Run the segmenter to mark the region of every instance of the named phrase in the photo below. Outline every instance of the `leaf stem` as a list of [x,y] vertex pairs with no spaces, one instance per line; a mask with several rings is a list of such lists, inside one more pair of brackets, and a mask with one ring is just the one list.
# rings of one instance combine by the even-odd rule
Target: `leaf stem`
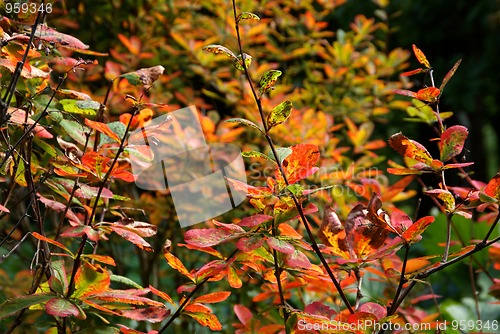
[[[241,38],[239,29],[239,25],[237,21],[236,5],[235,0],[232,0],[233,9],[233,13],[235,21],[235,26],[240,55],[242,55],[242,59],[244,71],[259,112],[261,120],[263,124],[265,135],[284,181],[288,187],[289,183],[271,137],[270,136],[268,127],[266,123],[262,106],[261,99],[258,97],[248,70],[245,64],[245,58],[242,46]],[[336,289],[347,308],[351,314],[354,314],[354,310],[350,304],[338,281],[335,277],[328,264],[321,252],[316,242],[301,205],[295,195],[291,193],[291,197],[299,213],[300,218],[312,243],[312,247],[317,256],[325,268]]]

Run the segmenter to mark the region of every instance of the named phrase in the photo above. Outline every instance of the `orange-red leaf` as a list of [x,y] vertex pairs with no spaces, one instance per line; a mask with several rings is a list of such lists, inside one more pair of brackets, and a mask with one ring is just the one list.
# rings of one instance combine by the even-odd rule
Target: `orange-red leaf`
[[427,217],[423,217],[410,226],[402,235],[403,239],[404,239],[409,242],[414,242],[419,240],[421,235],[430,224],[434,221],[434,217],[430,216],[425,216]]
[[488,183],[484,191],[487,195],[494,198],[498,200],[500,200],[500,173],[497,173]]
[[282,253],[287,254],[291,254],[295,251],[295,247],[291,244],[286,241],[274,237],[270,237],[266,239],[267,244],[273,249]]
[[61,298],[52,298],[46,302],[45,307],[47,314],[54,316],[61,317],[75,316],[79,316],[80,312],[78,308],[72,303],[69,300]]
[[422,101],[431,102],[435,102],[439,96],[441,92],[438,88],[434,87],[428,87],[426,88],[420,89],[416,94],[416,98]]
[[166,293],[157,289],[150,285],[149,288],[151,291],[151,292],[160,297],[175,307],[176,305],[170,296]]
[[[283,168],[286,176],[290,184],[293,184],[315,173],[319,168],[315,166],[320,156],[319,150],[317,146],[312,144],[299,144],[291,147],[292,153],[283,160]],[[276,173],[276,179],[283,179],[277,170]]]
[[407,138],[400,132],[391,136],[388,141],[390,146],[394,149],[400,154],[405,157],[411,158],[418,161],[430,166],[433,160],[430,154],[424,146],[417,142]]
[[216,331],[217,330],[221,330],[222,326],[217,318],[208,307],[200,304],[191,304],[186,306],[183,312],[183,314],[190,316],[203,326],[208,327],[212,330]]

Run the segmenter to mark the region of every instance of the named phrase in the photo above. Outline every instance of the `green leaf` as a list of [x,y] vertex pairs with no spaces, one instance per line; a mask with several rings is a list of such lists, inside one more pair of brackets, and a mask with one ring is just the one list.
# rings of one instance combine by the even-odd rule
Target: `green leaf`
[[127,277],[119,275],[113,274],[111,274],[110,277],[110,281],[113,282],[120,283],[125,285],[130,286],[137,289],[143,289],[143,287],[139,285],[139,284],[132,280]]
[[291,193],[297,197],[301,197],[303,195],[304,189],[300,184],[292,184],[288,186],[287,185],[286,189],[291,192]]
[[284,101],[274,108],[273,109],[269,114],[267,118],[267,124],[269,129],[286,121],[290,115],[292,110],[292,102],[288,101]]
[[8,300],[1,304],[0,305],[0,319],[3,319],[7,317],[11,316],[25,308],[36,305],[46,302],[55,296],[52,294],[44,293],[42,294],[37,294],[29,295],[18,297],[14,299]]
[[221,45],[211,44],[213,45],[210,45],[203,47],[203,50],[209,52],[216,54],[222,53],[228,57],[238,60],[238,57],[229,49],[228,48]]
[[288,157],[294,151],[290,148],[276,148],[276,152],[278,156],[278,158],[281,164],[282,164],[284,159]]
[[266,155],[260,152],[256,151],[245,151],[241,153],[243,157],[253,157],[262,158],[274,163],[276,163],[273,159]]
[[260,17],[257,15],[253,13],[249,12],[242,12],[237,16],[236,23],[238,23],[242,20],[256,20],[256,21],[260,20]]
[[67,99],[63,99],[58,102],[63,106],[63,110],[70,113],[88,115],[95,116],[101,105],[99,102],[86,100],[85,101],[79,100]]
[[274,86],[276,82],[278,77],[281,76],[282,72],[278,70],[270,70],[266,72],[265,72],[259,82],[260,90],[261,95],[265,93],[268,93]]
[[[58,155],[58,150],[56,150],[53,146],[42,140],[40,138],[34,137],[33,139],[35,143],[36,144],[40,147],[48,154],[53,157],[57,157]],[[63,153],[59,151],[59,155],[63,155]]]
[[257,124],[256,124],[249,120],[241,118],[232,118],[227,120],[224,122],[233,123],[238,123],[242,124],[247,125],[258,130],[262,133],[264,134],[264,133]]
[[74,140],[79,144],[84,145],[85,145],[86,141],[86,137],[85,133],[89,131],[89,129],[85,126],[73,120],[68,120],[64,119],[59,123],[66,133]]
[[[238,70],[243,71],[245,70],[243,66],[243,62],[241,54],[237,56],[237,60],[235,60],[233,64]],[[244,54],[245,60],[245,64],[246,68],[249,68],[252,62],[252,57],[249,55],[245,53]]]

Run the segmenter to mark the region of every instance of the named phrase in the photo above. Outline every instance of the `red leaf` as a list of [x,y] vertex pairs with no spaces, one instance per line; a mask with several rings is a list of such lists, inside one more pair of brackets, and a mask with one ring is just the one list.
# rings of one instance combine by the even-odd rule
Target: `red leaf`
[[87,118],[85,118],[85,124],[95,130],[106,135],[119,143],[121,140],[118,136],[118,135],[113,132],[109,127],[108,125],[100,122],[93,121]]
[[46,301],[45,307],[47,314],[54,316],[61,317],[75,316],[75,317],[80,315],[79,309],[72,303],[69,300],[60,298],[54,298]]
[[417,241],[421,237],[420,236],[431,223],[434,222],[434,217],[430,216],[425,216],[427,217],[423,217],[410,226],[402,235],[403,239],[404,239],[409,242],[413,242]]
[[263,236],[261,234],[249,237],[244,237],[238,240],[238,241],[236,245],[237,248],[244,252],[250,252],[260,247],[261,247],[264,242],[264,240]]
[[305,307],[304,311],[307,313],[315,315],[326,316],[324,317],[330,318],[334,315],[338,313],[337,312],[331,308],[320,302],[313,302]]
[[226,241],[231,240],[238,237],[242,233],[235,232],[228,229],[220,228],[210,228],[206,229],[194,229],[187,231],[184,237],[186,243],[197,246],[202,247],[207,247],[214,246]]
[[116,226],[130,231],[142,237],[150,237],[156,235],[157,231],[157,226],[150,224],[145,222],[137,221],[131,218],[126,218],[120,220],[116,222]]
[[230,296],[231,292],[227,291],[223,291],[219,292],[216,292],[207,294],[199,297],[193,300],[193,303],[216,303],[221,302],[225,300]]
[[94,294],[91,296],[93,300],[96,300],[114,303],[120,303],[132,305],[146,305],[163,308],[164,304],[160,302],[141,296],[149,292],[149,289],[133,289],[131,290],[108,290],[104,292]]
[[452,126],[447,129],[443,132],[441,136],[440,147],[440,158],[442,162],[446,162],[462,152],[466,139],[468,135],[468,130],[466,127],[457,125],[458,126]]
[[70,227],[64,231],[61,235],[61,237],[67,238],[76,237],[80,237],[86,234],[88,238],[92,241],[96,241],[100,240],[100,236],[98,231],[94,230],[91,226],[79,225],[75,226]]
[[0,211],[8,213],[10,213],[10,210],[4,206],[0,204]]
[[271,237],[270,237],[266,239],[267,244],[272,248],[282,253],[287,254],[291,254],[295,251],[295,247],[291,244],[283,240],[277,238]]
[[138,321],[146,321],[154,323],[160,322],[166,319],[170,315],[170,310],[163,307],[149,307],[145,308],[141,308],[130,310],[123,310],[119,311],[121,316],[126,318],[131,319]]
[[377,320],[379,320],[386,316],[387,312],[386,308],[379,304],[371,302],[368,302],[360,306],[358,311],[362,312],[366,312],[372,314],[376,316]]
[[[28,124],[26,125],[31,126],[36,123],[34,120],[28,117],[25,110],[17,108],[12,108],[8,107],[8,113],[10,117],[8,121],[20,126],[24,126],[24,124]],[[41,125],[37,124],[34,128],[33,132],[36,137],[42,138],[49,139],[53,138],[53,135],[49,132]]]
[[240,226],[246,227],[250,227],[251,228],[259,225],[267,221],[269,221],[273,219],[273,217],[268,215],[261,214],[258,214],[243,218],[238,224]]
[[500,173],[497,173],[488,183],[484,191],[487,195],[494,198],[498,200],[500,200]]
[[253,316],[252,312],[246,307],[242,305],[236,304],[233,308],[236,315],[242,324],[245,325],[249,323],[252,320]]
[[412,91],[399,89],[395,89],[394,91],[393,89],[393,93],[410,97],[414,98],[418,98],[417,97],[416,93]]
[[45,25],[38,25],[35,35],[38,38],[45,41],[50,42],[56,43],[62,46],[78,49],[88,49],[88,45],[86,45],[76,38],[70,35],[64,34],[57,31],[56,30]]
[[401,76],[405,77],[414,75],[420,73],[425,72],[427,71],[421,68],[419,68],[414,70],[413,70],[402,73]]
[[442,91],[451,78],[455,73],[459,66],[461,62],[461,59],[459,59],[454,65],[451,70],[447,73],[442,82],[439,88]]
[[286,255],[285,260],[286,265],[287,265],[291,268],[301,268],[308,269],[312,266],[308,258],[305,254],[298,250],[295,250],[292,254]]
[[144,250],[152,252],[154,250],[153,249],[149,243],[145,241],[142,237],[135,233],[130,231],[129,229],[124,228],[117,225],[109,225],[109,226],[112,230],[123,238],[127,240]]

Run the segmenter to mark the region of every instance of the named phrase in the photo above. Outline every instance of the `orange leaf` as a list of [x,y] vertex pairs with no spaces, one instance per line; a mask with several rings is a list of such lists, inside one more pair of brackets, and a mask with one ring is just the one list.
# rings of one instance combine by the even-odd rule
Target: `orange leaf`
[[164,256],[167,262],[171,267],[190,279],[191,281],[195,282],[194,276],[190,273],[179,259],[169,252],[164,252]]
[[43,241],[47,242],[56,246],[64,250],[72,256],[73,256],[73,253],[65,246],[59,242],[46,237],[36,232],[32,232],[31,234],[36,238]]
[[318,236],[321,241],[326,245],[332,248],[333,252],[337,255],[342,257],[345,259],[349,259],[349,251],[346,240],[346,233],[344,228],[333,208],[326,206],[324,215],[323,220],[318,232]]
[[103,292],[109,290],[110,280],[110,276],[109,272],[98,265],[92,265],[86,262],[80,266],[75,276],[75,290],[71,297],[74,298],[79,298],[88,296]]
[[415,44],[412,44],[412,47],[415,55],[418,61],[427,68],[431,68],[430,64],[425,55]]
[[113,132],[109,127],[108,125],[101,122],[99,122],[93,121],[87,118],[85,118],[85,124],[95,130],[106,135],[119,143],[121,140],[118,136],[118,135]]
[[193,299],[193,303],[216,303],[221,302],[227,299],[231,293],[232,292],[226,291],[222,291],[220,292],[216,292],[207,294],[199,297],[194,300]]
[[208,307],[200,304],[191,304],[186,306],[184,310],[183,314],[187,315],[198,321],[202,326],[208,327],[212,330],[221,330],[222,326],[217,318]]

